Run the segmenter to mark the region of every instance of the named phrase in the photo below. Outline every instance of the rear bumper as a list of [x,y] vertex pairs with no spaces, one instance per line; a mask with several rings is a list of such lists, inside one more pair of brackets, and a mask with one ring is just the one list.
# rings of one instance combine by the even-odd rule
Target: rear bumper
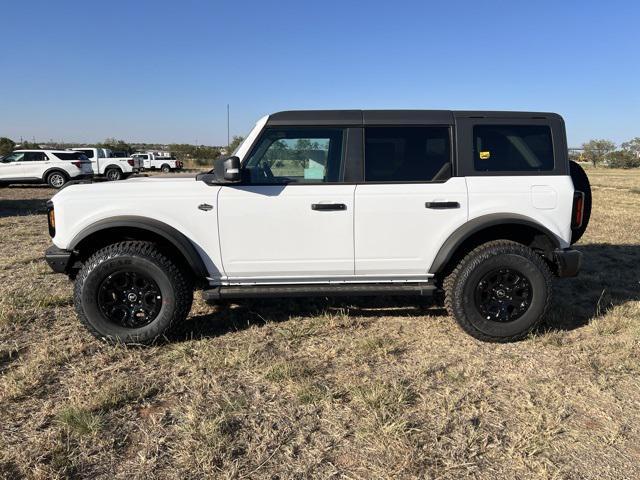
[[558,277],[572,277],[577,275],[580,270],[582,263],[582,252],[569,248],[567,249],[555,249],[553,256],[555,265],[556,263]]
[[53,245],[47,249],[45,253],[45,259],[53,271],[57,273],[67,273],[73,264],[73,252],[67,250],[61,249],[54,245]]

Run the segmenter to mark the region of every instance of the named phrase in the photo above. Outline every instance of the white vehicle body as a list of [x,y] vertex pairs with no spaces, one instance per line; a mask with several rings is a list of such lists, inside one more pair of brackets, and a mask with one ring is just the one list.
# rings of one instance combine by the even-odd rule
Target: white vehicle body
[[138,173],[142,168],[142,163],[139,159],[131,157],[123,158],[110,158],[110,150],[102,148],[86,147],[79,147],[71,149],[84,153],[91,162],[92,168],[94,175],[106,175],[109,170],[116,170],[120,171],[122,176],[126,176],[134,173]]
[[132,158],[141,159],[143,168],[152,170],[156,169],[166,171],[164,172],[178,170],[182,168],[182,162],[176,159],[168,154],[164,155],[160,155],[155,152],[146,152],[144,153],[136,153],[132,155]]
[[[0,164],[0,183],[49,183],[56,188],[61,187],[66,181],[89,177],[92,173],[91,164],[85,157],[69,150],[16,150],[2,158]],[[49,177],[55,172],[60,172],[58,176],[49,182]]]
[[[192,179],[139,179],[121,184],[74,186],[53,197],[58,220],[54,244],[61,249],[70,249],[85,229],[105,220],[124,217],[151,219],[181,232],[192,243],[206,266],[210,285],[237,285],[375,282],[429,282],[436,272],[432,268],[444,244],[461,228],[473,222],[496,217],[515,219],[523,218],[544,230],[559,249],[568,248],[571,242],[571,220],[574,190],[571,177],[567,175],[453,176],[444,182],[411,183],[299,184],[277,185],[212,185]],[[245,165],[250,150],[264,129],[269,117],[263,117],[235,153]],[[425,209],[425,203],[456,202],[456,209]],[[312,210],[314,204],[343,204],[345,208],[339,211]],[[198,209],[203,203],[212,207],[208,212]]]
[[280,112],[261,119],[234,155],[216,160],[214,171],[191,178],[150,178],[118,183],[71,186],[53,197],[48,207],[49,229],[54,244],[45,255],[52,269],[75,278],[75,305],[81,322],[97,337],[126,343],[153,342],[187,317],[195,288],[202,288],[204,300],[287,296],[340,295],[443,295],[444,305],[463,330],[481,341],[505,342],[524,338],[540,324],[550,305],[553,276],[575,276],[580,269],[582,252],[570,248],[585,231],[591,207],[590,187],[585,171],[568,160],[564,122],[557,114],[524,112],[376,111],[327,111]]

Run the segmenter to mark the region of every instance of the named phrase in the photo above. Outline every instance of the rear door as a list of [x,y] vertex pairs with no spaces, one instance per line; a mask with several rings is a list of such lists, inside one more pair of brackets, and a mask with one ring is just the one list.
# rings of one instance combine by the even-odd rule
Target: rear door
[[224,269],[229,281],[244,283],[280,283],[317,282],[354,277],[353,233],[355,184],[342,184],[346,147],[346,129],[318,127],[275,127],[264,131],[244,164],[245,179],[242,185],[224,186],[219,190],[218,203],[219,235]]
[[39,151],[41,152],[26,152],[22,161],[22,166],[21,168],[23,177],[33,179],[42,178],[47,166],[46,163],[49,160],[45,152]]
[[373,280],[408,280],[423,281],[428,278],[428,270],[439,248],[447,237],[467,219],[467,191],[465,179],[452,176],[453,156],[452,127],[448,125],[412,125],[408,126],[365,126],[364,183],[357,186],[355,194],[356,213],[355,222],[355,275]]

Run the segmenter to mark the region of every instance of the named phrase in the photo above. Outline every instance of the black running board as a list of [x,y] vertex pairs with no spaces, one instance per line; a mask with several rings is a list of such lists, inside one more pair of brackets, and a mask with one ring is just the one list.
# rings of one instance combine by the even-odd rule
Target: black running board
[[294,285],[257,285],[235,286],[222,286],[203,290],[203,300],[210,300],[244,298],[293,297],[332,296],[361,296],[394,295],[414,295],[429,296],[434,294],[436,288],[433,284],[419,283],[392,283],[388,284],[316,284]]

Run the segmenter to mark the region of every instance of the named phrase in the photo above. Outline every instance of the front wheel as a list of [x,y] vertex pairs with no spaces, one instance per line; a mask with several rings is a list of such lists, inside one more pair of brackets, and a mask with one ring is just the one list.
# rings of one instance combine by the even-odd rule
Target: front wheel
[[552,283],[551,272],[543,259],[531,249],[521,244],[505,240],[497,240],[481,245],[469,253],[446,279],[444,283],[446,308],[463,330],[478,339],[491,342],[507,342],[522,339],[538,326],[547,310],[551,299]]
[[136,344],[148,344],[162,336],[187,317],[193,300],[193,288],[190,280],[182,270],[157,249],[152,242],[128,241],[110,245],[98,251],[85,262],[75,281],[74,300],[76,311],[82,323],[96,337],[113,343]]

